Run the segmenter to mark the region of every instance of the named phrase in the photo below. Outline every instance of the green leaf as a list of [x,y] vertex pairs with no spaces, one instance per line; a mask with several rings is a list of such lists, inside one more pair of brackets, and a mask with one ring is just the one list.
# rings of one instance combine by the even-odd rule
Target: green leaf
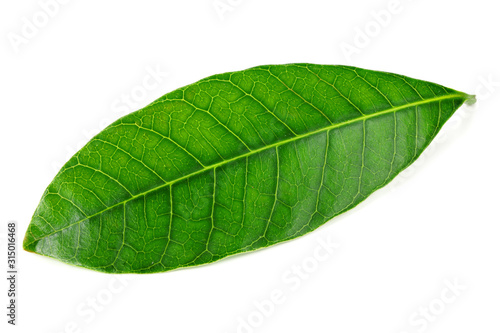
[[66,163],[46,190],[28,228],[23,245],[25,249],[75,265],[110,273],[151,273],[212,262],[233,254],[254,250],[298,237],[315,229],[333,217],[352,208],[390,181],[418,157],[457,108],[474,97],[439,85],[399,75],[344,66],[291,64],[254,67],[243,71],[215,75],[167,94],[146,107],[119,119],[95,137]]

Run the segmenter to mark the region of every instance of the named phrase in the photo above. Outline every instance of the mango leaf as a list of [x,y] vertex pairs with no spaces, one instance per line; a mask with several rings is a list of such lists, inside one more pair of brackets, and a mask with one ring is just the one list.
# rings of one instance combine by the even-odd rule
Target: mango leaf
[[167,94],[146,107],[119,119],[96,136],[67,162],[45,191],[26,233],[23,245],[25,249],[75,265],[109,273],[153,273],[212,262],[233,254],[254,250],[298,237],[314,230],[335,216],[352,208],[390,181],[418,157],[453,113],[466,101],[473,101],[473,96],[435,84],[394,74],[343,66],[302,64],[264,66],[212,76]]

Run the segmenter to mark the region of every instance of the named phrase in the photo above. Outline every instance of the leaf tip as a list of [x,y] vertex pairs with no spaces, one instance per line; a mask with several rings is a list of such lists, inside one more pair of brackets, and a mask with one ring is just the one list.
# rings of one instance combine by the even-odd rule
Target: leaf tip
[[30,237],[29,236],[27,232],[24,238],[22,246],[25,251],[35,253],[36,242],[31,241]]

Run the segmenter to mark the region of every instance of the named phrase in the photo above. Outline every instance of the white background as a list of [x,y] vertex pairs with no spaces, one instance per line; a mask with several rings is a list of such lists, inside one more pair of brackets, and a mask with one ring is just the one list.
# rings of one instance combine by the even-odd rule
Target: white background
[[[4,1],[0,4],[1,178],[0,205],[2,271],[6,260],[5,225],[10,219],[18,222],[18,246],[42,194],[60,166],[103,126],[125,113],[142,107],[165,93],[215,73],[244,69],[256,65],[298,62],[329,64],[348,64],[371,69],[389,71],[438,83],[479,97],[476,106],[461,108],[444,128],[442,134],[411,168],[356,208],[306,236],[284,244],[198,268],[141,276],[114,276],[74,267],[19,249],[18,326],[6,325],[6,280],[1,285],[1,325],[12,332],[131,332],[141,330],[159,332],[390,332],[499,332],[500,294],[499,132],[500,52],[498,40],[500,25],[496,3],[490,0],[461,1],[401,0],[394,5],[389,0],[331,1],[198,0],[194,1],[69,1],[50,8],[52,16],[48,18],[38,0]],[[333,240],[341,245],[319,263],[314,256],[320,243]],[[124,107],[123,96],[135,94],[136,107]],[[271,294],[282,292],[281,303],[269,306]],[[291,270],[304,264],[309,273],[300,277]],[[151,80],[149,71],[169,72]],[[459,290],[449,290],[449,284],[460,284]],[[261,311],[255,302],[266,305]]]

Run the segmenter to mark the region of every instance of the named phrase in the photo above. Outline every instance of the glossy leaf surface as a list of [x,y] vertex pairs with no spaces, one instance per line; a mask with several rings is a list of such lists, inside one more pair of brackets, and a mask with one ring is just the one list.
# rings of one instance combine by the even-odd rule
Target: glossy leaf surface
[[439,85],[398,75],[343,66],[291,64],[256,67],[242,71],[216,75],[169,93],[146,107],[119,119],[95,137],[68,161],[45,191],[26,234],[23,248],[72,264],[104,272],[125,273],[151,273],[211,262],[233,254],[257,249],[297,237],[315,229],[333,217],[355,206],[392,179],[418,157],[457,108],[472,96]]

